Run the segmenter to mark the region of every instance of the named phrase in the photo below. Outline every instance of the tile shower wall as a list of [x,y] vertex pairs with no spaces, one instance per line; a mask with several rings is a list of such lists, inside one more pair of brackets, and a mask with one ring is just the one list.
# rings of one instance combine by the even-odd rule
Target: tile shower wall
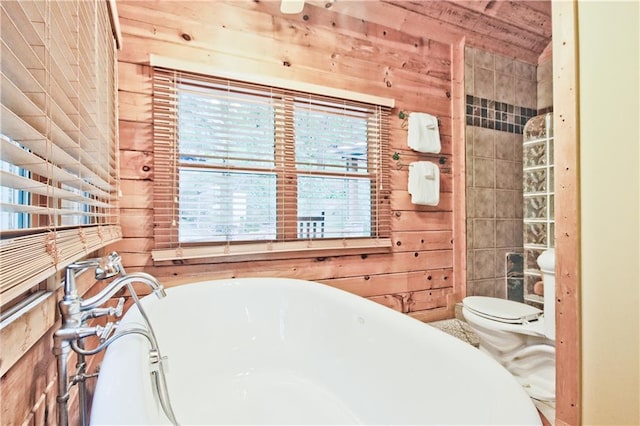
[[[537,65],[520,62],[467,46],[465,50],[465,90],[467,97],[466,155],[467,219],[467,294],[521,299],[522,288],[510,288],[507,295],[507,271],[513,275],[513,266],[518,264],[517,257],[510,256],[507,264],[507,253],[523,254],[523,165],[522,134],[525,123],[537,113]],[[523,284],[520,277],[520,281],[511,281],[516,287]]]
[[537,67],[537,104],[538,114],[544,114],[552,111],[553,102],[552,57],[547,57],[544,61],[540,62]]

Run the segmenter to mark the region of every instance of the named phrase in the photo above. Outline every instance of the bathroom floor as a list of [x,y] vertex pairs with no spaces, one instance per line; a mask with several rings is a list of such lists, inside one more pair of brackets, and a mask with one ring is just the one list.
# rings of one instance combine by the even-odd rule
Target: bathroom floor
[[449,319],[427,323],[430,325],[439,329],[444,332],[449,334],[479,349],[479,338],[469,326],[462,320],[455,318],[453,319]]

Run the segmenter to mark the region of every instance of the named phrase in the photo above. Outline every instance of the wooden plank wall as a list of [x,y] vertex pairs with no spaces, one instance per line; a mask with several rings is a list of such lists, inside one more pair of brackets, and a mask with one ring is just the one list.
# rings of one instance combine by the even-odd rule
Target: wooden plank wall
[[[453,316],[455,302],[464,295],[463,271],[454,271],[453,233],[454,229],[454,172],[459,165],[454,164],[454,148],[464,150],[463,131],[452,141],[452,45],[407,33],[376,23],[381,17],[368,21],[308,3],[300,15],[281,15],[278,9],[279,2],[244,0],[202,2],[155,2],[123,1],[118,3],[124,48],[119,52],[120,154],[123,198],[121,204],[124,240],[111,247],[122,254],[128,270],[142,270],[157,275],[168,287],[197,279],[255,276],[279,276],[313,280],[353,292],[424,320],[434,320]],[[386,254],[354,255],[317,258],[207,264],[194,260],[168,266],[154,265],[150,252],[153,246],[153,167],[151,97],[149,58],[150,53],[215,67],[223,71],[271,76],[393,98],[396,102],[391,128],[391,154],[398,152],[401,159],[391,162],[392,251]],[[408,149],[399,111],[425,111],[438,117],[442,142],[442,155],[417,154]],[[444,161],[441,167],[441,201],[438,207],[414,206],[407,191],[408,163],[418,160],[431,160],[437,163],[441,156]],[[463,183],[458,197],[465,197]]]
[[[2,355],[0,359],[0,365],[5,361],[16,362],[5,371],[5,365],[1,365],[3,373],[0,383],[0,425],[56,425],[58,412],[57,407],[57,379],[56,358],[52,352],[53,342],[53,333],[60,328],[60,315],[56,304],[63,296],[62,287],[53,292],[30,313],[4,327],[1,334]],[[91,273],[84,273],[78,279],[78,291],[85,299],[98,293],[102,285],[96,282]],[[76,385],[70,389],[69,409],[69,425],[79,425],[78,389]],[[87,358],[87,372],[94,373],[102,360],[103,353]],[[76,356],[72,351],[68,361],[69,376],[75,374]],[[90,378],[87,382],[88,400],[91,400],[96,381]],[[87,347],[92,348],[97,345],[97,340],[87,340]],[[104,324],[105,318],[97,319],[92,324]],[[40,336],[31,346],[30,339]],[[115,300],[108,304],[115,305]],[[17,360],[12,356],[17,353]],[[44,331],[38,327],[44,327]]]

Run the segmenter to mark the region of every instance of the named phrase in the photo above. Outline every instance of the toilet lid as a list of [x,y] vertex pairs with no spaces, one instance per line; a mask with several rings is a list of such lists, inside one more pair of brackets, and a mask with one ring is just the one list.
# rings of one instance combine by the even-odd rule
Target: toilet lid
[[463,299],[463,304],[466,308],[483,317],[497,321],[508,323],[515,323],[519,324],[524,323],[538,319],[543,313],[543,311],[532,306],[523,303],[497,298],[481,296],[470,296]]

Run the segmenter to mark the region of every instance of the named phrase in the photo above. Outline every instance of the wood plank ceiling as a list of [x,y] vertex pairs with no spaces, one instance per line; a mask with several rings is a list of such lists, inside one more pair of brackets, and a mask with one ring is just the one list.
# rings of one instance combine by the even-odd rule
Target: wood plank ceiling
[[436,18],[467,34],[469,44],[480,43],[484,40],[495,40],[496,43],[513,45],[513,50],[517,51],[521,49],[531,52],[534,56],[539,56],[551,40],[551,1],[519,1],[473,0],[467,1],[457,0],[455,1],[422,1],[400,2],[395,3],[416,13]]
[[[445,0],[437,1],[377,0],[371,1],[335,0],[331,6],[337,12],[396,29],[414,35],[451,43],[463,36],[466,38],[466,44],[530,63],[537,63],[538,58],[551,42],[551,0],[536,1],[530,0]],[[306,0],[310,4],[317,5],[326,4],[327,0]]]

